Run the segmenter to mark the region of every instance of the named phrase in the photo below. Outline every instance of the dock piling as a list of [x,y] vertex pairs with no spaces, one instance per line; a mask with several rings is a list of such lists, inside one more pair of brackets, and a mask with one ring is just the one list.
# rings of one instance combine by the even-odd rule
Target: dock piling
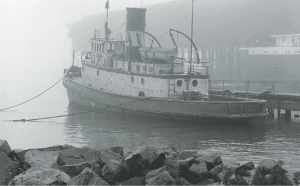
[[277,111],[278,119],[282,118],[281,117],[281,97],[282,96],[278,95],[278,98],[277,103],[278,101],[277,105],[278,103],[277,107]]
[[274,109],[272,108],[268,108],[268,113],[270,117],[274,117]]
[[285,115],[286,119],[291,119],[291,110],[285,110]]

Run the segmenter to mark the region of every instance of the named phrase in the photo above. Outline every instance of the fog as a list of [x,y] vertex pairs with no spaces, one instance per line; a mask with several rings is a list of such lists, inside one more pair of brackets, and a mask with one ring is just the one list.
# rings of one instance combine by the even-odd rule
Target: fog
[[[68,29],[65,25],[75,22],[80,21],[86,16],[105,12],[105,4],[106,0],[26,0],[0,0],[0,47],[1,65],[0,76],[2,87],[1,94],[6,98],[10,97],[9,94],[15,92],[24,92],[29,89],[36,88],[35,83],[40,82],[41,85],[37,91],[41,91],[62,76],[63,69],[70,66],[72,58],[72,41],[68,37]],[[110,12],[122,9],[128,7],[138,7],[170,1],[171,0],[128,0],[124,1],[120,0],[110,0]]]

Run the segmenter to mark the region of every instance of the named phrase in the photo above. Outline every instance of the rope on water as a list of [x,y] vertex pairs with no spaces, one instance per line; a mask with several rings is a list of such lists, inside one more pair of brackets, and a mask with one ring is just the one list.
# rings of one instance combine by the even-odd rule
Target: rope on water
[[62,78],[53,85],[49,88],[44,91],[36,96],[35,96],[32,98],[28,100],[21,103],[17,104],[16,105],[1,109],[0,110],[0,111],[7,110],[11,108],[13,108],[19,106],[28,102],[40,96],[48,91],[56,85],[61,81],[64,79]]
[[96,109],[90,110],[83,112],[75,113],[71,114],[59,115],[47,117],[39,118],[28,119],[14,120],[7,120],[5,121],[15,122],[19,122],[34,121],[47,119],[63,117],[76,115],[88,113],[98,111],[102,111],[107,110],[107,109],[121,106],[136,102],[142,101],[148,99],[152,98],[150,97],[146,97],[148,98],[143,98],[141,99],[128,102],[116,105],[108,106],[105,108]]

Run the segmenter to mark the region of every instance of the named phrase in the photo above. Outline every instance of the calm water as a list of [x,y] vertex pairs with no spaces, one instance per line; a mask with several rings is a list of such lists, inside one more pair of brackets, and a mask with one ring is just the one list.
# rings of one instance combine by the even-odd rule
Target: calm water
[[[11,147],[24,149],[44,147],[61,144],[69,144],[80,147],[87,146],[98,149],[116,146],[121,146],[133,149],[140,145],[152,145],[162,149],[171,146],[181,149],[198,149],[205,152],[218,152],[225,157],[235,157],[241,161],[251,160],[256,163],[265,158],[281,159],[285,162],[285,166],[291,170],[299,170],[300,158],[300,119],[293,119],[289,123],[284,120],[258,120],[247,123],[240,123],[236,124],[228,123],[217,124],[211,123],[189,123],[148,119],[123,118],[119,116],[96,113],[92,113],[35,122],[9,122],[4,120],[26,119],[80,112],[81,109],[69,105],[64,87],[60,83],[44,95],[24,105],[5,111],[0,111],[0,139],[6,139]],[[0,109],[19,103],[36,95],[48,88],[62,77],[63,69],[71,65],[71,42],[68,38],[68,31],[64,24],[74,20],[55,10],[55,6],[49,6],[39,9],[35,7],[41,13],[37,16],[29,10],[32,6],[23,11],[23,7],[17,3],[12,7],[10,12],[22,12],[15,17],[10,14],[4,36],[1,40],[0,51],[1,60],[0,77]],[[44,15],[46,10],[56,14],[50,17]],[[22,26],[23,21],[30,25]],[[19,26],[23,28],[20,33]]]
[[[244,161],[251,160],[257,163],[264,158],[269,158],[280,159],[285,161],[287,169],[296,170],[300,161],[299,155],[300,151],[299,147],[300,139],[300,120],[294,119],[289,122],[282,120],[273,119],[265,120],[255,120],[248,123],[224,123],[220,124],[195,122],[193,123],[188,123],[172,121],[125,117],[111,114],[98,113],[98,112],[35,122],[9,122],[4,120],[26,119],[64,114],[75,113],[83,111],[82,109],[69,105],[65,90],[61,84],[60,84],[41,97],[25,105],[6,111],[0,112],[0,139],[6,139],[12,148],[20,148],[25,149],[30,148],[43,147],[60,144],[69,144],[80,147],[87,146],[98,149],[116,146],[121,146],[133,149],[141,145],[152,145],[162,149],[172,145],[178,149],[198,149],[205,152],[217,152],[226,157],[237,157],[239,161]],[[24,100],[40,91],[36,89],[29,90],[25,89],[22,91],[9,94],[7,99],[10,100],[10,96],[18,97],[17,100]],[[11,104],[19,102],[12,99]]]

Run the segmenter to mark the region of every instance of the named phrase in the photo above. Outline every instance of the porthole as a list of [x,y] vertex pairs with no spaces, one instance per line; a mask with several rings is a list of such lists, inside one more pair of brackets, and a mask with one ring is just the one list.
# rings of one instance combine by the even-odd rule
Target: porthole
[[178,87],[181,87],[183,82],[181,81],[183,80],[178,80],[176,84],[177,84]]
[[192,83],[192,84],[194,87],[198,85],[198,81],[197,80],[193,80]]
[[138,94],[138,96],[143,97],[145,97],[145,95],[143,91],[140,91]]
[[134,77],[131,77],[131,82],[134,83]]
[[143,79],[142,77],[141,82],[144,86],[144,78]]

